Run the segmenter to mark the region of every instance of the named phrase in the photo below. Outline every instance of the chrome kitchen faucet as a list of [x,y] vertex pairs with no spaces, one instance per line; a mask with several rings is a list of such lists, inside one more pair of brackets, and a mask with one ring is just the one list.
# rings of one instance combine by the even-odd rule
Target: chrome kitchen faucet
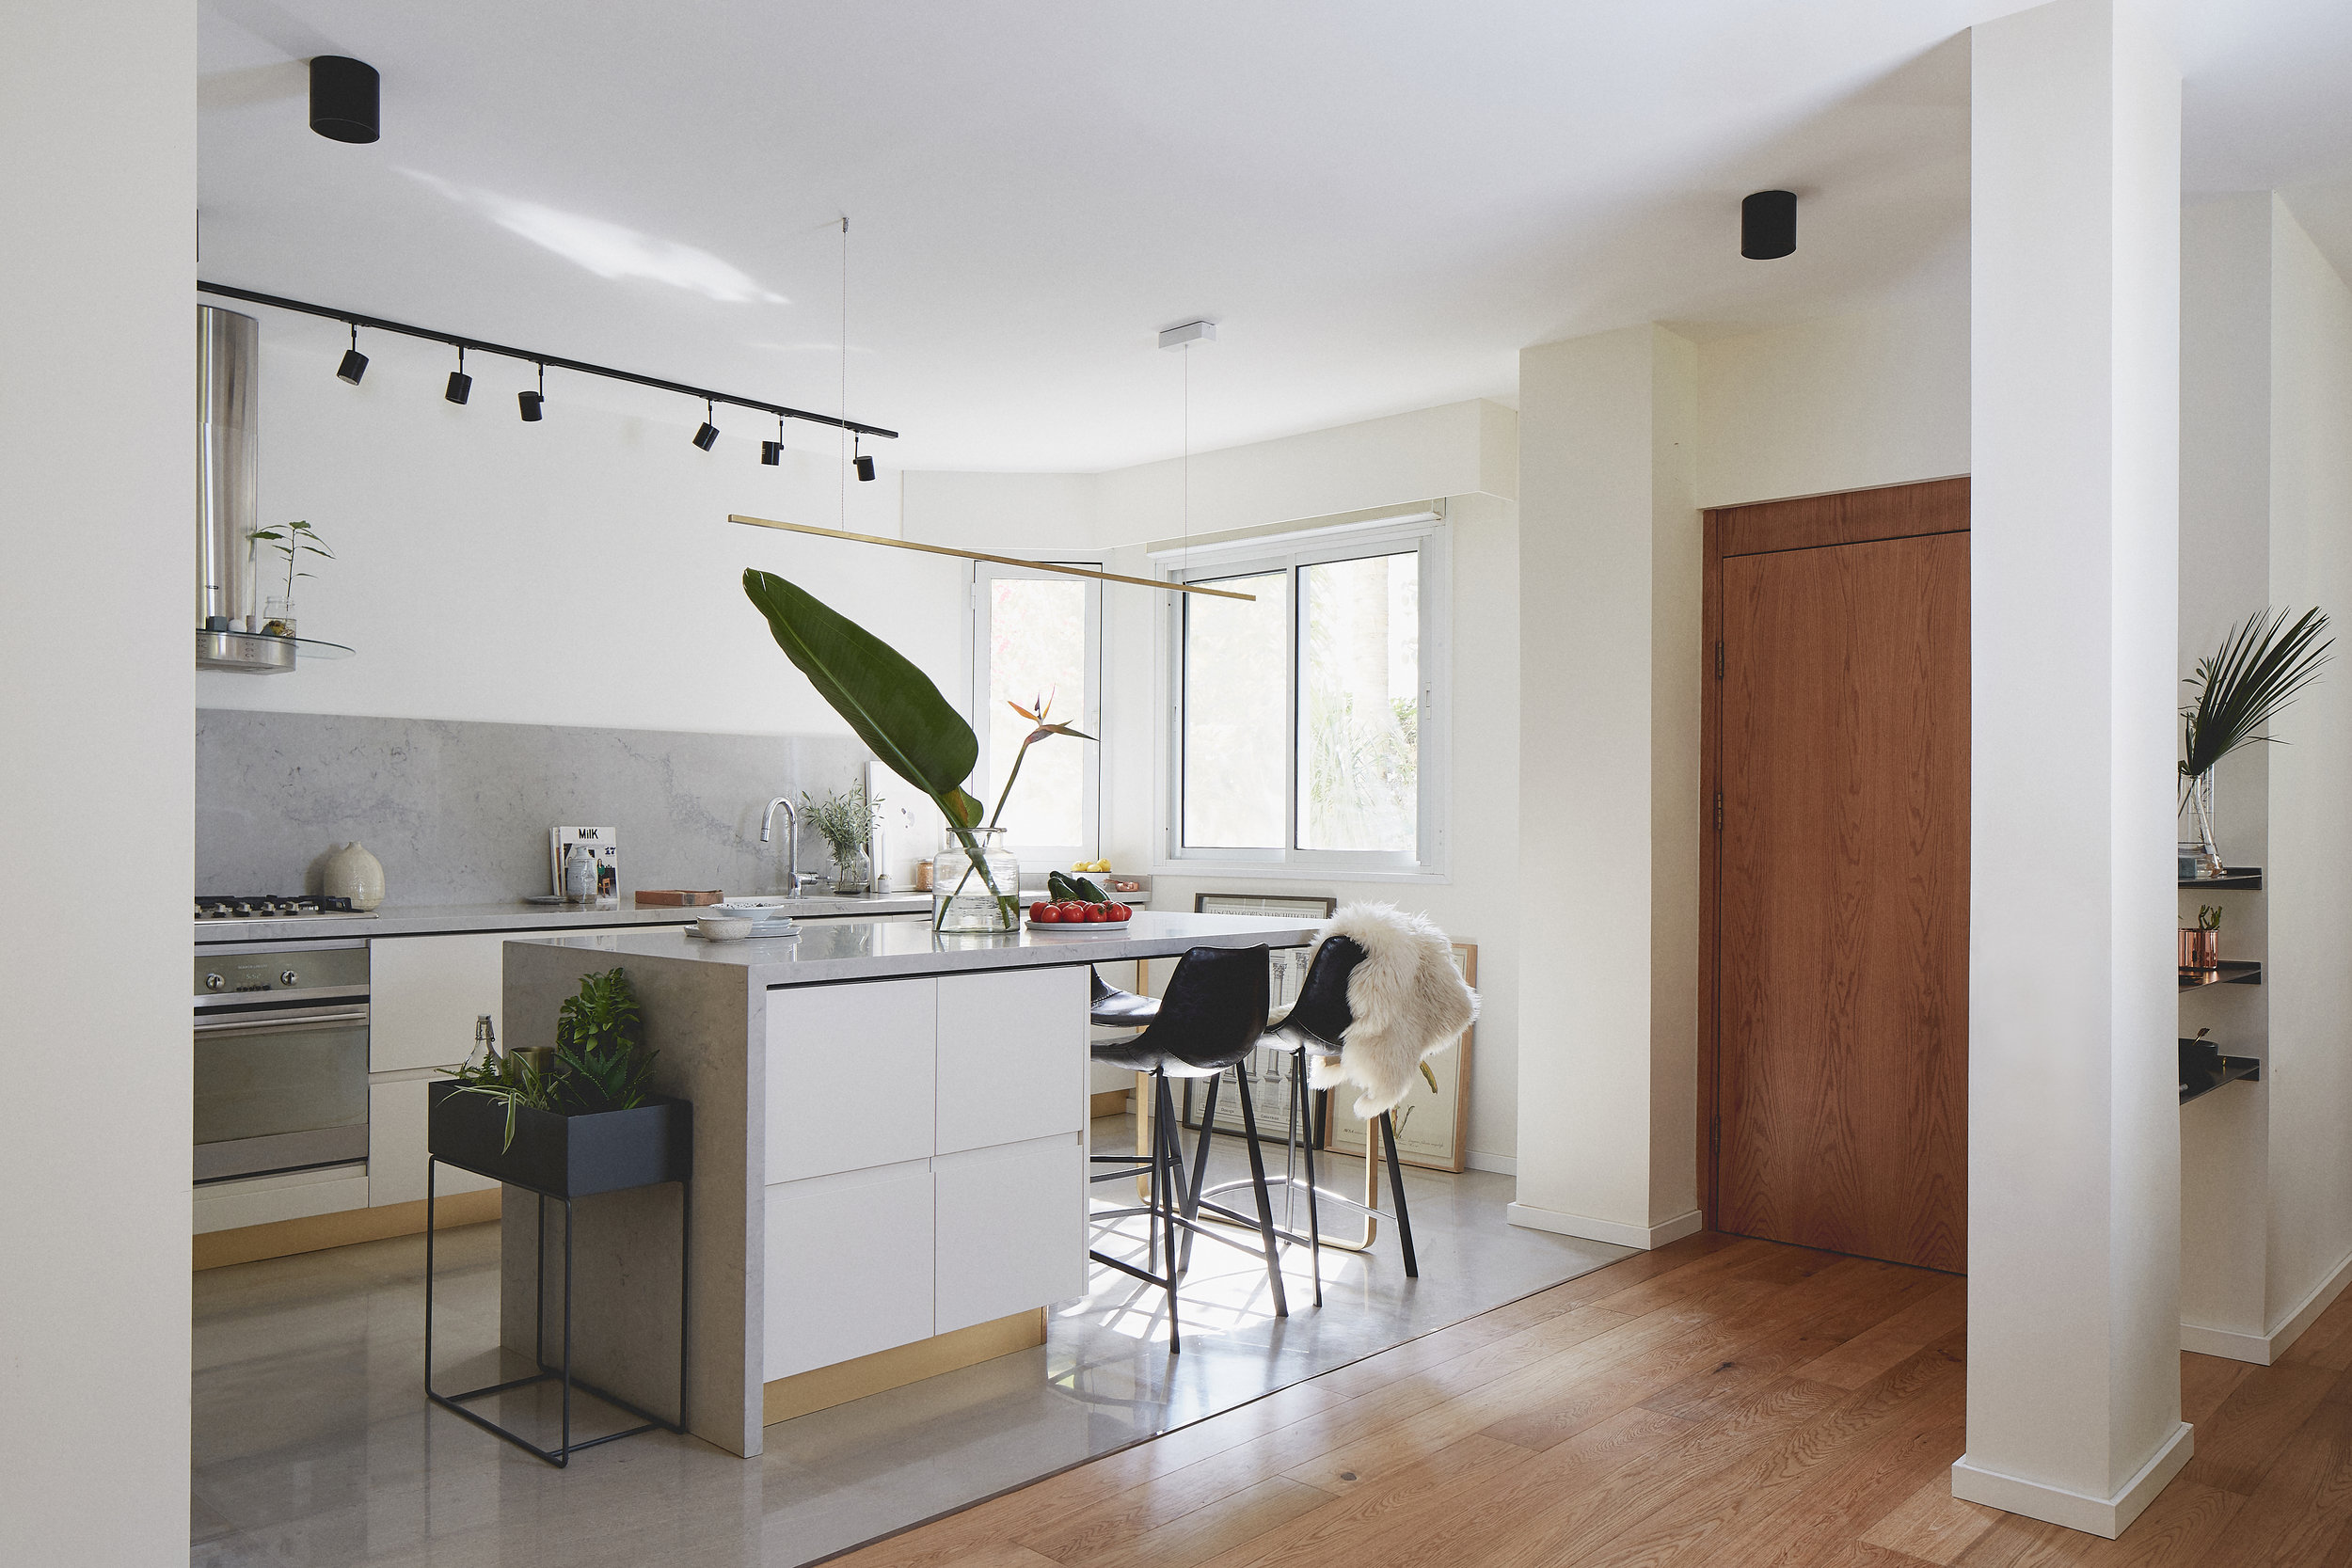
[[[760,837],[762,843],[771,842],[773,818],[779,807],[785,811],[787,823],[787,896],[796,898],[802,897],[803,885],[802,874],[798,870],[798,824],[797,812],[787,797],[777,797],[769,801],[764,815]],[[809,881],[818,880],[812,873]]]

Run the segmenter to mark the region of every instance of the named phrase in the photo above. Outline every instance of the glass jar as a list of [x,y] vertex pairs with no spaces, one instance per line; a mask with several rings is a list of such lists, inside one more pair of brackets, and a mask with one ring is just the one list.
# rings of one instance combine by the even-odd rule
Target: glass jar
[[870,889],[873,874],[873,863],[865,847],[854,847],[844,852],[836,849],[834,856],[835,868],[834,892],[847,894],[863,894]]
[[950,830],[947,845],[936,856],[933,868],[934,928],[946,932],[1009,932],[1019,929],[1019,869],[1017,861],[1004,846],[1004,829]]

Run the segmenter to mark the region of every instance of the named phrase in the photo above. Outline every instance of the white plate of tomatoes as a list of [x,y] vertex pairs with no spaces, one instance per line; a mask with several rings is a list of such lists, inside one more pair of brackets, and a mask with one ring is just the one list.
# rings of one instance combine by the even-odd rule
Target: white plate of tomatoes
[[1092,903],[1066,900],[1058,902],[1038,901],[1027,907],[1026,923],[1031,928],[1046,930],[1096,931],[1122,927],[1129,923],[1134,912],[1132,907],[1118,903]]

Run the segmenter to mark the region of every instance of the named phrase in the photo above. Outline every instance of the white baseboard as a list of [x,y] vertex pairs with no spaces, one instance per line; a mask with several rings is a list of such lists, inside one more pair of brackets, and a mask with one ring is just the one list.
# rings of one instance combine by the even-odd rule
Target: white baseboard
[[1475,1151],[1466,1151],[1464,1158],[1467,1168],[1500,1174],[1516,1175],[1517,1162],[1514,1156],[1486,1154]]
[[2278,1325],[2265,1334],[2224,1329],[2184,1322],[2181,1326],[2181,1347],[2185,1350],[2266,1366],[2274,1364],[2284,1353],[2352,1283],[2352,1254],[2340,1260]]
[[1951,1466],[1951,1488],[1953,1497],[2110,1539],[2118,1537],[2193,1456],[2192,1428],[2182,1421],[2155,1453],[2114,1496],[2104,1498],[1979,1467],[1965,1454]]
[[1703,1229],[1703,1217],[1696,1209],[1660,1224],[1645,1227],[1551,1211],[1514,1202],[1506,1207],[1506,1219],[1513,1225],[1649,1251]]

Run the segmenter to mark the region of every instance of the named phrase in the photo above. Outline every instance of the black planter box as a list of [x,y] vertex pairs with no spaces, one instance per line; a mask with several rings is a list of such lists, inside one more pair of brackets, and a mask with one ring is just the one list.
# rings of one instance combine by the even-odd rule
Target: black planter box
[[437,1082],[428,1085],[428,1149],[433,1158],[479,1175],[562,1199],[688,1179],[691,1164],[691,1107],[689,1101],[659,1097],[632,1109],[572,1116],[524,1108],[516,1112],[514,1143],[504,1148],[505,1103],[487,1096],[462,1091],[456,1083]]

